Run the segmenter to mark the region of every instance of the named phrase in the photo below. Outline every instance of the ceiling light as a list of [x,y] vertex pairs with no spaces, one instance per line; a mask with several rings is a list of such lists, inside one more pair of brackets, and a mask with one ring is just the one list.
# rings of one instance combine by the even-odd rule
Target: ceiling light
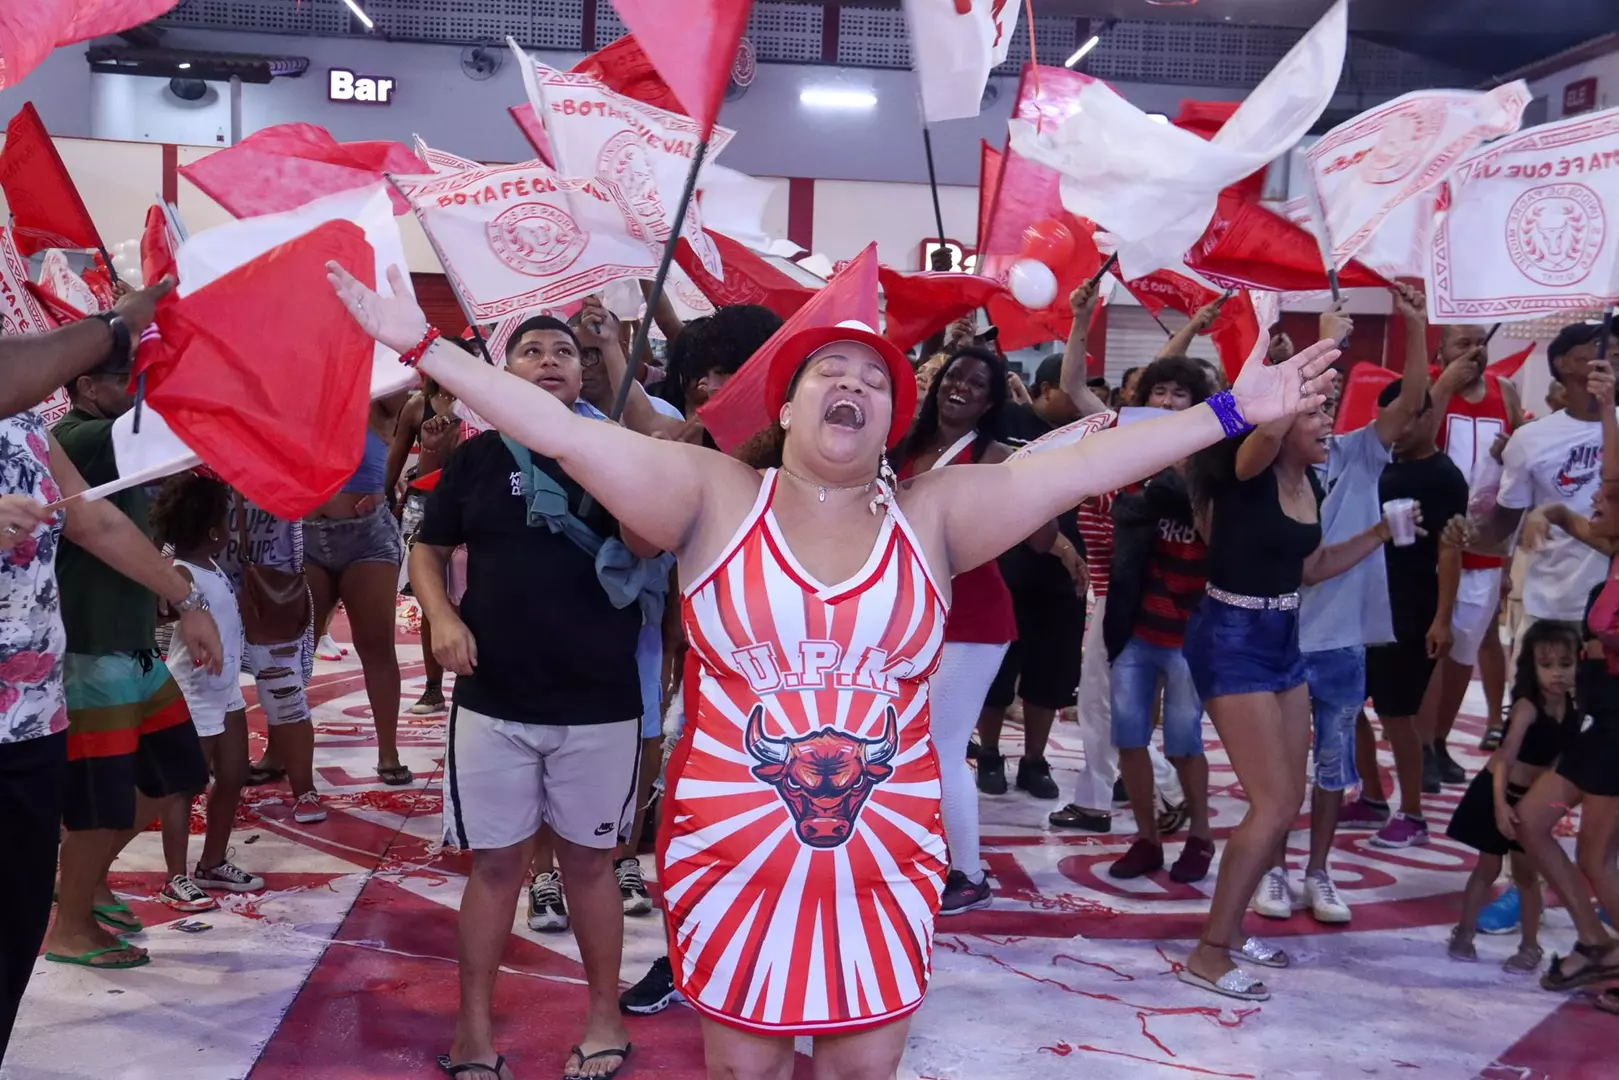
[[827,87],[811,87],[801,91],[799,98],[801,105],[817,108],[846,109],[871,109],[877,104],[877,97],[871,90]]
[[367,30],[375,29],[373,21],[358,4],[357,0],[343,0],[354,16],[361,21]]
[[1090,38],[1077,49],[1065,62],[1065,67],[1072,68],[1100,43],[1100,35],[1093,34]]
[[180,62],[177,66],[180,71],[189,70],[192,66],[190,62]]

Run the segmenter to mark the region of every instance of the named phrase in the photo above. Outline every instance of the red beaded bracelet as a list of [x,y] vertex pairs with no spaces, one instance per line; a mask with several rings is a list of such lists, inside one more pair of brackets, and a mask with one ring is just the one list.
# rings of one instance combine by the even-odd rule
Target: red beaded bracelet
[[441,337],[441,333],[437,327],[429,327],[421,340],[410,350],[400,355],[400,361],[408,367],[415,368],[433,342]]

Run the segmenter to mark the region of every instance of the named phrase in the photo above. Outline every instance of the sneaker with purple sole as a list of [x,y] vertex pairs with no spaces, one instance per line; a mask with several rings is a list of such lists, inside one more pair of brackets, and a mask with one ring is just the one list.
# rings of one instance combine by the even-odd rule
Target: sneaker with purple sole
[[1403,813],[1398,813],[1369,842],[1374,846],[1386,849],[1399,849],[1427,845],[1430,840],[1429,828],[1424,820],[1410,817]]
[[1369,828],[1380,828],[1390,820],[1391,812],[1386,803],[1379,805],[1370,803],[1360,798],[1342,804],[1338,823],[1340,828],[1362,829]]

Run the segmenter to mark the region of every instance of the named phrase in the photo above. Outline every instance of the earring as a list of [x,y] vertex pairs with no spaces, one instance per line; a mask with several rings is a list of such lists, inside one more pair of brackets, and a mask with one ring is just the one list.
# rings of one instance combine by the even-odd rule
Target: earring
[[880,456],[878,473],[874,481],[877,492],[870,503],[869,510],[874,515],[879,514],[879,507],[894,506],[894,487],[897,482],[896,476],[888,460],[885,452]]
[[790,428],[790,419],[783,419],[779,422],[781,428],[785,431]]

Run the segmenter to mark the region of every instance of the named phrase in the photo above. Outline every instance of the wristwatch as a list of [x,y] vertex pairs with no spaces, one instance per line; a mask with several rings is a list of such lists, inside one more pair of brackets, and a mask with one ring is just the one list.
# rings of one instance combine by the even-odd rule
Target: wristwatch
[[114,311],[105,311],[92,314],[90,318],[102,321],[107,325],[113,336],[113,343],[108,355],[119,360],[129,358],[132,339],[130,329],[120,314]]
[[177,603],[171,603],[171,608],[178,614],[184,614],[196,611],[202,611],[206,612],[210,610],[210,606],[204,594],[194,585],[185,598]]

